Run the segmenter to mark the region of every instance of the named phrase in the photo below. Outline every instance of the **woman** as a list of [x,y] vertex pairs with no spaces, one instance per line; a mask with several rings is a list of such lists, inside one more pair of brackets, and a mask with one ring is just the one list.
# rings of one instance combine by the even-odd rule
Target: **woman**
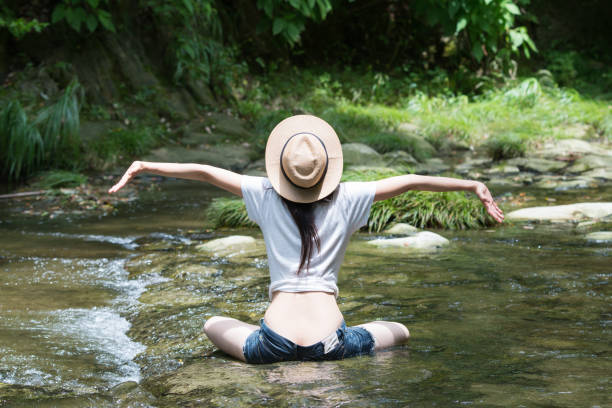
[[374,182],[340,183],[343,165],[341,145],[332,127],[320,118],[308,115],[299,115],[285,119],[274,128],[268,139],[265,155],[267,178],[246,176],[208,165],[134,162],[122,178],[109,192],[115,193],[140,172],[208,182],[244,198],[249,218],[261,227],[265,241],[271,278],[269,291],[271,302],[259,327],[231,318],[215,316],[207,320],[203,330],[214,344],[229,355],[250,363],[268,363],[287,360],[322,360],[346,358],[403,343],[409,338],[409,331],[404,325],[396,322],[377,321],[347,328],[337,304],[337,275],[351,234],[366,224],[373,201],[383,200],[410,190],[444,191],[459,190],[472,191],[479,197],[489,214],[500,223],[504,218],[484,183],[474,181],[413,175],[397,176]]

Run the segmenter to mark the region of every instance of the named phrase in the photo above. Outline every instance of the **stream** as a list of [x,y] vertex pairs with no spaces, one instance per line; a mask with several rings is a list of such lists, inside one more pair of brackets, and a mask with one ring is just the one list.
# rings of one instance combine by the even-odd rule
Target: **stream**
[[[572,223],[509,223],[484,231],[435,231],[452,241],[449,246],[436,252],[418,253],[372,247],[365,242],[378,236],[362,232],[352,237],[339,278],[339,304],[349,326],[377,319],[403,322],[411,331],[410,343],[368,356],[332,362],[295,362],[250,367],[219,352],[201,331],[207,318],[221,313],[257,324],[267,305],[267,264],[263,248],[237,256],[211,256],[195,248],[207,239],[238,234],[262,238],[259,230],[207,230],[204,208],[221,191],[193,182],[165,181],[158,191],[143,191],[139,199],[106,216],[66,216],[53,219],[22,216],[18,208],[25,200],[0,202],[0,406],[78,407],[83,406],[133,407],[212,406],[514,406],[603,407],[612,405],[612,292],[608,283],[612,274],[611,244],[586,242],[585,233],[611,228],[610,223],[579,227]],[[555,193],[556,204],[586,201],[612,201],[612,187]],[[528,191],[537,198],[528,206],[547,205],[545,193]],[[508,189],[492,189],[497,196]]]

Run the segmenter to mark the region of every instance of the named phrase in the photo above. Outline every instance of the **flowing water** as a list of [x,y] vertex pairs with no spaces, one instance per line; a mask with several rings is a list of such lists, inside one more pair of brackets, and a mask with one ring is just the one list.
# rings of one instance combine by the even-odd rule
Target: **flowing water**
[[[138,202],[125,205],[117,214],[99,218],[34,219],[20,215],[17,201],[0,203],[0,406],[272,406],[520,406],[603,407],[612,405],[612,308],[609,281],[612,271],[610,243],[587,243],[585,233],[611,227],[602,223],[582,229],[573,224],[506,224],[493,230],[438,232],[451,240],[450,246],[436,253],[418,254],[372,248],[364,243],[374,236],[357,233],[348,249],[339,282],[339,302],[348,325],[379,319],[403,322],[411,331],[411,342],[387,351],[342,361],[251,366],[233,360],[214,348],[201,331],[206,318],[222,313],[255,323],[262,315],[267,303],[267,265],[262,248],[240,256],[218,257],[199,252],[195,246],[208,238],[232,234],[261,235],[257,230],[205,231],[203,208],[217,191],[192,183],[168,182],[157,192],[143,194]],[[557,203],[582,201],[583,192],[558,194]],[[612,201],[612,189],[587,192],[598,199]]]

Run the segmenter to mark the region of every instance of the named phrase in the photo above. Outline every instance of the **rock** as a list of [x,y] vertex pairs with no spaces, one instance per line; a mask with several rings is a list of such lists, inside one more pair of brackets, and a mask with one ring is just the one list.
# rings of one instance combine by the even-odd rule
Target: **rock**
[[419,163],[413,158],[415,157],[404,151],[400,150],[398,151],[390,152],[383,155],[383,159],[388,167],[397,168],[403,171],[405,171],[413,167]]
[[201,148],[190,149],[182,147],[174,146],[163,147],[152,151],[143,159],[149,161],[195,163],[199,163],[212,165],[235,171],[241,171],[249,164],[249,149],[241,145],[231,144],[218,144],[205,149]]
[[506,215],[506,220],[523,221],[527,221],[531,220],[538,221],[550,221],[554,220],[571,221],[575,221],[587,218],[603,218],[612,214],[612,202],[595,203],[579,203],[567,205],[553,206],[546,206],[526,208],[511,212]]
[[518,174],[519,172],[519,168],[515,166],[511,165],[501,165],[491,168],[490,168],[484,171],[487,174],[496,174],[509,175]]
[[211,113],[210,118],[214,123],[212,127],[213,132],[229,136],[234,139],[238,139],[242,141],[251,138],[252,134],[247,128],[246,124],[243,120],[227,114],[221,113]]
[[430,250],[439,248],[448,245],[449,241],[445,238],[432,232],[427,231],[423,231],[407,237],[387,239],[379,239],[368,241],[368,244],[381,248],[386,248],[390,247],[397,248],[404,248],[418,250]]
[[222,136],[218,135],[214,133],[201,132],[187,131],[180,141],[183,145],[191,147],[198,147],[204,145],[210,145],[215,143],[220,140],[222,140]]
[[470,171],[475,167],[481,167],[490,164],[493,160],[486,158],[482,159],[468,159],[463,162],[455,167],[454,172],[461,174],[466,174]]
[[256,176],[267,177],[267,173],[265,167],[265,158],[262,158],[252,162],[244,169],[243,174],[251,175],[252,176]]
[[406,122],[402,122],[404,123],[400,123],[397,127],[398,130],[408,133],[419,133],[421,129],[420,128],[419,126],[412,123]]
[[160,102],[165,109],[167,114],[181,120],[187,120],[191,118],[191,116],[195,114],[197,110],[195,103],[190,94],[185,89],[179,89],[167,93],[164,97],[159,98]]
[[586,240],[590,242],[599,243],[612,243],[612,231],[598,231],[600,232],[595,232],[587,234],[585,237]]
[[560,170],[566,166],[566,163],[558,161],[532,157],[526,157],[524,158],[514,158],[507,161],[508,165],[518,166],[522,170],[533,171],[539,173],[546,173],[555,172]]
[[419,231],[419,229],[409,224],[405,223],[396,223],[391,227],[385,230],[384,232],[388,234],[403,235],[413,235]]
[[558,183],[554,189],[556,191],[564,191],[578,189],[592,188],[597,187],[597,183],[591,178],[581,177],[580,178],[576,178],[565,181],[558,182]]
[[381,167],[384,166],[384,161],[382,156],[372,148],[362,143],[346,143],[342,144],[343,160],[345,166],[377,166]]
[[441,173],[450,169],[450,166],[441,159],[437,158],[432,158],[423,163],[419,164],[415,169],[415,173],[420,174],[437,174]]
[[117,121],[89,121],[85,120],[80,123],[79,131],[82,142],[86,144],[94,142],[101,139],[113,131],[116,130],[124,129],[125,127],[121,122]]
[[258,241],[254,238],[249,236],[235,235],[212,240],[196,246],[196,250],[214,253],[216,255],[220,256],[252,250],[256,247]]
[[513,181],[515,180],[499,177],[491,177],[487,183],[487,184],[496,186],[497,187],[519,187],[523,185],[523,183],[521,182]]
[[590,136],[594,133],[594,129],[590,125],[581,123],[575,123],[577,124],[572,124],[556,127],[555,131],[573,139],[583,139]]
[[612,151],[607,150],[583,140],[575,139],[564,139],[548,143],[539,151],[535,153],[535,155],[549,158],[568,157],[578,155],[595,154],[605,156],[612,156]]
[[596,155],[587,155],[576,160],[567,170],[568,172],[573,173],[581,173],[593,169],[599,168],[612,167],[612,158]]
[[197,102],[202,105],[209,106],[215,106],[215,100],[210,89],[203,81],[199,80],[189,80],[187,83],[187,88],[190,93],[195,100]]
[[586,177],[602,179],[607,181],[611,181],[612,179],[612,169],[608,169],[600,168],[599,169],[595,169],[582,174],[583,177]]

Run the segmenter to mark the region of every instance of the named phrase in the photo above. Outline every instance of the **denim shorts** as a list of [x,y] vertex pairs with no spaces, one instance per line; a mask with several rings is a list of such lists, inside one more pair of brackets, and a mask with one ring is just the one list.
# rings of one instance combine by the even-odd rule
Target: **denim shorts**
[[340,328],[319,342],[309,346],[300,346],[275,332],[266,325],[263,318],[260,322],[260,329],[253,332],[246,340],[243,350],[246,361],[253,364],[262,364],[293,360],[304,361],[336,360],[371,353],[374,348],[374,339],[370,332],[360,327],[347,327],[343,321]]

